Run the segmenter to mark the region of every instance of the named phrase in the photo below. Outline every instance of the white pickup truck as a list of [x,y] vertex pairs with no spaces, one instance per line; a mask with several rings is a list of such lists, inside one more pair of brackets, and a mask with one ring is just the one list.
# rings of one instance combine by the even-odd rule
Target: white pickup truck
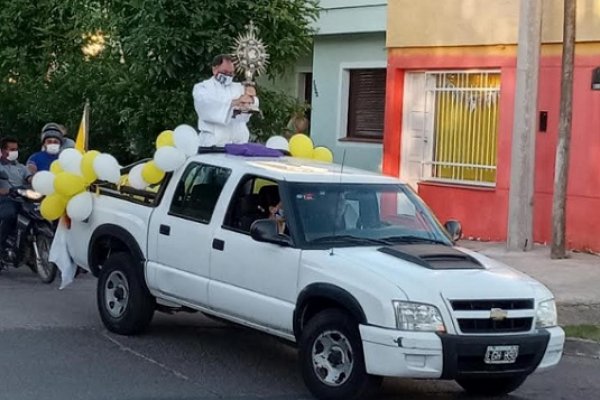
[[443,227],[412,189],[394,178],[355,169],[288,157],[258,158],[201,152],[163,182],[155,193],[101,187],[90,219],[72,225],[69,249],[76,262],[98,275],[97,300],[102,321],[110,331],[126,335],[138,334],[148,328],[155,310],[195,310],[283,338],[297,345],[303,378],[310,391],[319,399],[357,399],[376,388],[382,377],[396,377],[456,380],[467,392],[499,396],[517,389],[531,373],[548,369],[560,363],[565,334],[558,324],[553,294],[539,282],[489,258],[453,245],[460,235],[460,224],[450,220]]

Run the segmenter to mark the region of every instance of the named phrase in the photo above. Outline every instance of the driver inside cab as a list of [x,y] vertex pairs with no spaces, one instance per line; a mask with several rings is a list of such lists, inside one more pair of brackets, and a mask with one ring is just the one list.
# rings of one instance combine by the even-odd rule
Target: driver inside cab
[[288,234],[283,206],[280,197],[278,187],[277,185],[268,185],[262,187],[259,192],[259,196],[261,199],[262,206],[268,213],[268,218],[277,222],[277,232],[280,234]]

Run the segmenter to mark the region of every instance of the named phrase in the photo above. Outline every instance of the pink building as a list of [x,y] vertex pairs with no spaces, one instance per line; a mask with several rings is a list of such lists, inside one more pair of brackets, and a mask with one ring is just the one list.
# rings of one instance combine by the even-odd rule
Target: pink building
[[[505,240],[507,235],[512,131],[515,87],[519,0],[480,1],[460,0],[450,2],[443,0],[395,0],[388,3],[388,57],[383,169],[385,173],[399,176],[414,185],[420,194],[442,220],[453,218],[461,221],[465,235],[484,240]],[[592,89],[593,71],[600,67],[600,1],[579,0],[574,86],[573,123],[567,209],[567,241],[570,248],[600,251],[600,90]],[[540,118],[536,135],[534,220],[534,241],[544,243],[551,240],[551,211],[559,112],[562,26],[562,0],[544,0],[543,41],[540,72],[538,109]]]

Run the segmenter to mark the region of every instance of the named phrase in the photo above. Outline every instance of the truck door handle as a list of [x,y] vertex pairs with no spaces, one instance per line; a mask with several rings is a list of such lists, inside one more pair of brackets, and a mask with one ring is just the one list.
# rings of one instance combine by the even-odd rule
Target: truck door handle
[[212,243],[212,248],[216,250],[223,251],[224,249],[225,242],[222,240],[218,239],[214,239]]
[[159,228],[159,233],[163,235],[168,236],[170,235],[170,226],[161,224]]

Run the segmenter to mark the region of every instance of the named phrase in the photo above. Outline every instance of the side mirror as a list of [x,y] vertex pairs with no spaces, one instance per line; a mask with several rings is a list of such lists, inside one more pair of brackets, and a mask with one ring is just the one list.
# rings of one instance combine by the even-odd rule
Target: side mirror
[[253,239],[259,242],[263,242],[275,244],[282,246],[290,246],[291,242],[289,238],[285,235],[279,234],[278,231],[277,223],[275,220],[267,219],[261,219],[253,222],[252,226],[251,224],[250,234]]
[[461,239],[462,235],[462,228],[460,222],[455,220],[448,220],[444,225],[444,226],[446,230],[449,234],[453,242],[455,242]]

